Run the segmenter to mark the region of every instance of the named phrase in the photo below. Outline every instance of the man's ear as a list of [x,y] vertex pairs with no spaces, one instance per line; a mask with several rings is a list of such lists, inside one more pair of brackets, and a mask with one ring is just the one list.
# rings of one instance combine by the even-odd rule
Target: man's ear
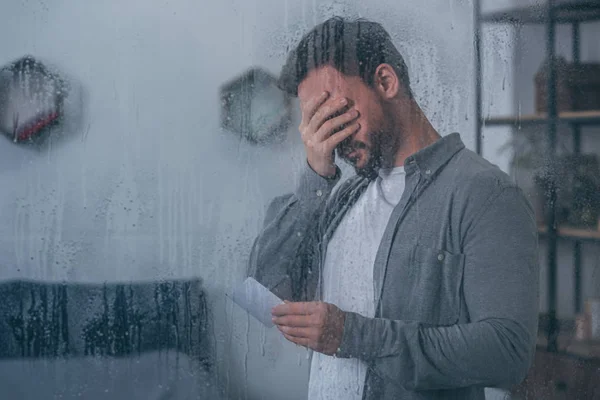
[[381,96],[386,99],[392,99],[397,96],[401,89],[399,80],[392,66],[384,63],[379,65],[375,71],[374,82],[374,86]]

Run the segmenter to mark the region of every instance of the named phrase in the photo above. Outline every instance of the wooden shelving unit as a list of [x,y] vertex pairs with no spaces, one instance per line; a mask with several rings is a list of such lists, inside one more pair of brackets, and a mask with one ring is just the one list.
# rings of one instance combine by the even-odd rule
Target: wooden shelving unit
[[485,23],[516,24],[546,24],[550,22],[557,24],[568,24],[599,20],[600,18],[600,6],[597,1],[574,1],[557,1],[551,2],[552,10],[552,14],[549,16],[547,5],[543,4],[538,4],[527,7],[519,7],[503,11],[488,13],[481,16],[480,20]]
[[[560,238],[576,240],[587,241],[595,241],[600,242],[600,231],[596,229],[587,229],[568,227],[557,227],[557,236]],[[546,226],[539,226],[538,231],[541,237],[543,237],[547,234],[548,230]]]
[[[501,126],[512,125],[516,126],[533,125],[543,125],[548,123],[548,115],[544,113],[545,114],[531,114],[515,116],[500,116],[484,118],[483,120],[483,124],[489,126]],[[584,125],[600,125],[600,110],[598,111],[561,112],[557,116],[557,123]]]
[[[581,146],[580,129],[583,125],[600,125],[600,110],[590,111],[557,112],[556,71],[554,63],[549,63],[547,78],[547,113],[530,115],[494,116],[482,117],[482,99],[481,32],[483,24],[511,24],[517,26],[527,24],[541,24],[545,26],[546,52],[545,56],[547,60],[555,60],[556,37],[556,25],[567,24],[571,26],[573,62],[580,63],[580,26],[581,22],[600,21],[600,1],[590,0],[575,1],[571,0],[548,0],[544,3],[526,7],[518,7],[496,12],[482,14],[480,0],[475,0],[474,7],[475,54],[476,120],[479,122],[476,127],[476,151],[482,155],[482,129],[491,126],[509,126],[517,131],[523,126],[538,126],[546,131],[548,163],[545,167],[552,172],[556,163],[557,128],[566,124],[571,130],[573,138],[573,152],[578,155]],[[558,350],[559,325],[556,318],[557,298],[557,248],[558,240],[567,239],[573,241],[573,255],[575,290],[574,302],[576,314],[580,312],[582,307],[581,284],[581,242],[592,241],[600,242],[600,234],[599,230],[556,227],[555,202],[547,200],[544,226],[539,228],[540,238],[545,242],[547,251],[546,258],[548,273],[547,289],[548,293],[548,313],[549,321],[544,329],[547,351],[554,352]],[[550,182],[548,198],[553,199],[556,194],[556,182]]]
[[[600,341],[576,341],[571,334],[562,334],[557,337],[558,348],[557,352],[573,357],[585,359],[595,359],[600,360]],[[543,350],[547,349],[547,337],[544,335],[539,335],[537,339],[537,347]]]

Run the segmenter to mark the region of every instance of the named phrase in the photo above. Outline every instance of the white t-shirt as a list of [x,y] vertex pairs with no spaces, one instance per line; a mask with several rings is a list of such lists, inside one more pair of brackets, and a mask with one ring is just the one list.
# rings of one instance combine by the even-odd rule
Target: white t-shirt
[[[379,245],[393,209],[399,202],[405,187],[405,174],[404,167],[397,167],[392,169],[380,170],[378,178],[372,181],[353,207],[347,213],[334,233],[327,249],[322,278],[323,286],[323,301],[334,304],[344,311],[351,311],[367,317],[374,317],[375,307],[373,276],[373,268]],[[367,368],[365,363],[357,359],[341,359],[314,352],[311,365],[308,400],[335,399],[361,399]]]

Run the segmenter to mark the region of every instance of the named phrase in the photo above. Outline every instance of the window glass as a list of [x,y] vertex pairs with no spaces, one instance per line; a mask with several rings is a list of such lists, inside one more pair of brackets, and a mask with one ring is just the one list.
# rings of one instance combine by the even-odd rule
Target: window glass
[[[382,398],[413,390],[469,390],[467,398],[503,398],[542,364],[554,365],[556,353],[597,360],[600,325],[598,249],[600,214],[598,144],[600,96],[597,6],[592,3],[549,12],[545,2],[455,0],[430,2],[387,0],[364,2],[335,0],[127,1],[10,1],[0,7],[0,359],[0,385],[8,391],[5,398],[222,399],[262,398],[315,399],[341,393],[325,380],[347,382],[348,397]],[[364,328],[375,345],[363,359],[352,353],[338,363],[286,338],[277,327],[263,325],[256,316],[275,304],[263,303],[253,315],[238,304],[249,274],[285,301],[285,288],[298,295],[317,287],[322,295],[303,299],[335,302],[342,313],[353,311],[370,320]],[[383,331],[367,329],[375,318],[455,331],[446,344],[459,342],[479,316],[515,323],[486,335],[503,338],[530,334],[533,367],[518,378],[484,374],[480,352],[449,360],[439,346],[423,347],[414,380],[393,384],[400,361],[391,324]],[[336,16],[345,21],[373,21],[387,31],[359,49],[341,44],[352,33],[339,29],[290,58],[307,32]],[[319,135],[307,116],[310,102],[323,90],[347,98],[360,115]],[[494,248],[512,251],[479,258],[470,252],[470,232],[477,256],[494,234],[485,212],[507,215],[498,224],[514,220],[531,225],[531,234],[521,241],[516,225]],[[573,398],[593,398],[592,368],[586,365],[567,370],[583,377],[573,384],[553,369],[551,380],[521,384],[580,391]],[[338,200],[341,208],[326,214],[325,204],[353,184],[363,162],[374,169],[364,169],[365,182],[382,181],[379,190]],[[401,55],[411,84],[394,68],[374,71],[382,62],[378,55],[387,42]],[[416,210],[409,210],[395,237],[386,228],[414,188]],[[513,183],[527,210],[490,199],[503,196]],[[323,135],[342,134],[356,128],[356,134],[330,148],[320,147]],[[421,181],[412,185],[410,155],[430,145],[437,151],[414,158]],[[353,50],[361,54],[340,77],[334,63],[351,58]],[[501,266],[498,260],[523,251],[523,265]],[[365,344],[345,316],[345,340]],[[460,144],[433,145],[456,134],[466,151],[452,159]],[[443,379],[445,369],[466,371],[450,384]],[[520,311],[498,298],[524,296]],[[517,289],[486,293],[490,281]],[[530,285],[518,286],[523,269],[532,268]],[[384,273],[381,258],[389,235],[389,260]],[[551,32],[556,62],[547,64]],[[381,174],[390,167],[405,167],[399,176]],[[316,69],[331,68],[331,75],[310,75]],[[249,292],[246,303],[256,303],[260,292]],[[477,159],[461,168],[458,157]],[[418,370],[433,362],[431,374]],[[558,18],[556,25],[546,23],[548,15]],[[537,321],[521,327],[521,318]]]

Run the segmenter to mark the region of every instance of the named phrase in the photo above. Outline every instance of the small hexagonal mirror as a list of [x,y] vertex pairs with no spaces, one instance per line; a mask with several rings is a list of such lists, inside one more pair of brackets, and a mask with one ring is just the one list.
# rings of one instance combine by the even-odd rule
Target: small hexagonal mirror
[[61,78],[58,74],[31,56],[25,56],[0,69],[0,131],[16,143],[31,142],[41,142],[47,135],[51,127],[57,125],[63,116],[64,100],[69,90],[67,82]]
[[264,144],[283,140],[290,123],[292,113],[290,96],[278,88],[276,84],[276,78],[268,72],[260,68],[255,67],[227,82],[221,88],[221,125],[224,129],[236,133],[253,144]]

